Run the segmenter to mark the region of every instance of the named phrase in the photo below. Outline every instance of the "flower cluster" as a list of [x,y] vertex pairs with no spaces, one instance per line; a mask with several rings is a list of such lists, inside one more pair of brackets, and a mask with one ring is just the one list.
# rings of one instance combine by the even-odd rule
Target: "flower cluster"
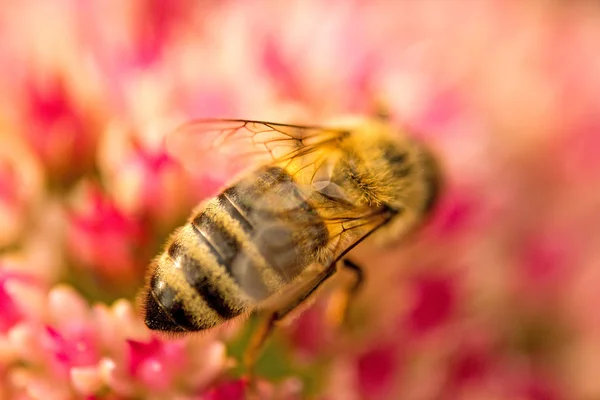
[[431,147],[439,160],[445,185],[438,206],[422,229],[389,249],[358,247],[352,256],[365,267],[366,281],[343,327],[332,325],[330,311],[339,299],[336,284],[328,286],[304,312],[277,331],[257,367],[259,378],[254,389],[262,399],[376,400],[397,399],[589,399],[599,397],[600,319],[593,308],[600,289],[597,210],[600,203],[599,55],[600,11],[591,2],[421,1],[335,1],[241,2],[144,0],[91,2],[34,0],[17,4],[0,3],[0,170],[0,399],[187,399],[208,400],[243,399],[251,386],[239,365],[253,324],[240,321],[203,334],[169,338],[156,335],[145,328],[134,300],[149,261],[159,252],[167,235],[188,216],[195,204],[216,191],[223,182],[184,169],[165,148],[164,135],[189,118],[219,117],[314,123],[348,113],[370,114],[383,103],[394,123]]

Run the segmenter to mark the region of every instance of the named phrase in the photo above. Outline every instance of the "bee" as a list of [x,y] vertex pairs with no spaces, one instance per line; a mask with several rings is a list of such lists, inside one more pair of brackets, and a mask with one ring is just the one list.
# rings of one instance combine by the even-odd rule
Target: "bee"
[[188,167],[220,177],[235,177],[218,195],[201,203],[187,222],[172,235],[148,272],[144,298],[145,325],[154,330],[176,332],[201,331],[257,310],[266,310],[269,324],[257,342],[262,342],[271,325],[280,320],[307,298],[340,268],[347,268],[355,272],[359,284],[362,277],[361,268],[347,257],[350,250],[371,235],[384,244],[402,237],[428,215],[438,197],[439,173],[433,157],[422,145],[394,129],[387,120],[364,118],[340,123],[334,127],[304,126],[245,120],[200,120],[187,123],[167,137],[168,150]]

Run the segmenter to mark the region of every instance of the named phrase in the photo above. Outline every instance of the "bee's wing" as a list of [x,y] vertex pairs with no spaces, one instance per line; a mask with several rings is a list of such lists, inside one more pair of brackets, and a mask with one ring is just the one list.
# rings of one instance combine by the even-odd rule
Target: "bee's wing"
[[[322,269],[334,264],[369,235],[392,218],[393,212],[386,208],[358,207],[341,198],[334,197],[319,190],[301,187],[291,182],[279,182],[268,190],[251,198],[252,209],[246,215],[254,228],[248,240],[265,261],[266,265],[258,268],[264,270],[275,271],[281,282],[269,284],[266,291],[262,278],[258,278],[256,262],[245,252],[239,253],[232,263],[231,270],[237,281],[246,292],[256,299],[266,299],[273,290],[279,291],[302,275],[310,279],[310,275],[319,273],[320,269],[307,270],[308,266],[319,262]],[[311,202],[315,208],[308,205],[307,201]],[[311,248],[313,243],[317,243],[317,247]],[[325,235],[326,241],[322,242]]]
[[335,129],[312,126],[291,125],[249,120],[206,119],[195,120],[185,124],[167,136],[166,140],[167,150],[191,172],[222,178],[229,178],[244,170],[269,163],[286,161],[309,154],[324,146],[335,146],[335,141],[348,132],[347,130]]
[[[294,276],[294,280],[290,281],[278,288],[277,292],[267,297],[256,296],[262,300],[258,308],[273,310],[286,310],[286,314],[310,296],[313,291],[323,282],[323,273],[331,268],[351,250],[389,220],[393,215],[390,210],[382,209],[361,213],[355,213],[351,216],[341,216],[337,218],[324,219],[326,222],[337,226],[332,229],[337,232],[330,237],[326,246],[330,252],[330,258],[319,260],[321,263],[314,262],[300,270],[290,269],[289,273]],[[240,282],[247,292],[258,289],[262,285],[256,280],[251,280],[252,274],[248,274]],[[269,235],[259,231],[254,241],[258,246],[264,240],[272,240]],[[293,243],[290,242],[289,247],[281,246],[282,252],[279,256],[293,256]],[[311,226],[307,225],[303,228],[310,230]],[[243,267],[238,263],[235,267]],[[286,230],[283,225],[281,231]],[[278,237],[277,242],[282,241]],[[247,270],[249,265],[245,264]]]
[[324,219],[329,226],[331,234],[329,240],[328,247],[332,253],[333,259],[332,263],[340,260],[357,245],[382,226],[386,224],[394,215],[393,211],[384,207],[375,209],[355,210],[347,213],[347,214]]

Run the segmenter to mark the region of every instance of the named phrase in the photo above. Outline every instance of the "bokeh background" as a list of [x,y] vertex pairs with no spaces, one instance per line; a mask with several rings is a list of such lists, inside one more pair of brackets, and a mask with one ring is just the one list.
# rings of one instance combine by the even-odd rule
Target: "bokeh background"
[[600,6],[596,1],[424,0],[118,1],[2,1],[0,12],[0,399],[241,399],[246,383],[239,361],[254,321],[235,323],[202,335],[171,339],[152,335],[144,326],[133,302],[146,266],[173,228],[183,222],[196,202],[214,192],[222,183],[185,170],[163,149],[163,135],[191,117],[228,117],[314,123],[348,113],[369,115],[375,104],[386,104],[393,123],[431,146],[443,166],[446,187],[435,213],[421,231],[390,250],[360,249],[357,256],[366,265],[367,283],[353,307],[348,326],[338,331],[327,323],[328,306],[335,300],[335,284],[325,289],[311,307],[275,335],[259,365],[261,396],[266,399],[514,399],[525,400],[600,399],[600,371],[600,242]]

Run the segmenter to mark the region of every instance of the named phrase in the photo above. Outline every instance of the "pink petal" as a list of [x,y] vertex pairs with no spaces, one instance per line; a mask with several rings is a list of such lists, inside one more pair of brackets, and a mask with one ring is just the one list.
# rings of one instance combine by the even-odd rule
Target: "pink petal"
[[328,343],[328,330],[326,324],[326,318],[325,311],[326,305],[322,302],[318,302],[300,314],[294,322],[289,333],[290,338],[294,346],[301,355],[311,357],[316,355],[321,352]]
[[120,369],[121,365],[117,364],[114,359],[104,358],[99,363],[98,368],[101,378],[105,385],[109,387],[111,391],[126,398],[134,397],[136,392],[136,387],[130,376]]
[[398,362],[395,347],[390,345],[380,345],[363,354],[357,359],[358,384],[361,392],[368,398],[385,398],[390,390],[397,372]]
[[27,384],[26,391],[30,399],[58,400],[62,400],[71,398],[71,391],[68,385],[48,377],[32,378]]
[[70,215],[70,227],[68,243],[71,254],[85,267],[89,268],[99,276],[110,280],[111,284],[128,285],[141,274],[142,267],[140,252],[144,248],[145,236],[141,221],[125,214],[108,198],[95,187],[87,188],[83,201],[82,209],[73,210]]
[[4,160],[0,160],[0,202],[11,204],[18,201],[19,195],[18,175],[16,169],[15,171],[16,166]]
[[142,364],[146,361],[146,359],[155,357],[159,355],[162,349],[161,342],[157,338],[153,337],[149,343],[132,340],[127,340],[126,342],[128,347],[129,361],[129,371],[130,375],[135,377],[138,373]]
[[294,63],[289,63],[281,51],[280,43],[274,37],[266,37],[263,47],[262,62],[266,73],[274,82],[281,92],[282,96],[293,99],[301,99],[306,95],[301,92],[300,78],[296,72]]
[[465,230],[470,227],[479,213],[481,208],[479,199],[474,196],[467,188],[453,188],[446,190],[435,209],[430,221],[428,221],[424,233],[445,238],[451,235],[455,235]]
[[9,332],[8,339],[13,351],[17,354],[22,361],[33,364],[40,364],[45,361],[46,353],[45,349],[41,346],[39,338],[43,333],[30,324],[21,324],[16,326]]
[[70,377],[73,387],[80,393],[84,395],[92,395],[100,390],[103,383],[97,366],[92,366],[90,367],[75,367],[70,370]]
[[89,316],[89,307],[87,302],[71,287],[62,285],[54,288],[48,293],[48,305],[50,316],[54,323],[60,326],[65,326],[75,320],[83,321]]
[[182,341],[162,341],[154,337],[148,342],[141,342],[133,340],[127,340],[128,352],[128,369],[131,376],[137,378],[142,382],[157,390],[165,390],[172,384],[173,380],[177,377],[177,373],[185,369],[188,364],[187,358],[185,354],[185,343]]
[[154,62],[161,60],[162,56],[163,48],[169,41],[172,37],[173,31],[183,19],[187,12],[191,11],[185,2],[173,2],[166,0],[152,0],[140,3],[142,8],[138,12],[137,19],[136,56],[133,63],[138,67],[147,68]]
[[96,142],[96,133],[93,126],[89,126],[75,99],[68,89],[68,80],[56,74],[40,82],[32,80],[27,87],[27,93],[28,97],[26,106],[29,111],[29,124],[26,131],[27,138],[32,148],[50,170],[50,177],[67,183],[79,176],[89,168],[93,162],[94,151]]
[[413,283],[413,289],[414,302],[408,316],[408,325],[414,334],[421,335],[429,332],[437,328],[447,322],[454,312],[456,307],[457,297],[455,283],[449,277],[439,276],[423,276],[416,279]]
[[248,385],[245,380],[239,380],[223,383],[209,391],[203,396],[203,400],[242,400],[246,399],[245,393]]
[[541,289],[550,292],[547,294],[555,294],[559,288],[569,278],[570,267],[577,264],[578,252],[576,248],[570,243],[574,236],[566,233],[558,232],[546,229],[546,232],[522,241],[522,248],[520,252],[521,264],[523,276],[523,282],[526,286],[525,290],[530,291],[533,289]]
[[448,381],[446,391],[451,394],[455,390],[460,390],[463,386],[484,381],[494,366],[490,347],[486,340],[484,341],[481,335],[476,337],[467,337],[464,344],[461,344],[454,352],[449,364]]
[[3,310],[0,314],[0,333],[5,333],[22,319],[25,315],[22,309],[18,305],[10,290],[11,282],[30,285],[35,282],[34,278],[28,275],[20,273],[4,271],[0,265],[0,310]]
[[532,400],[562,400],[564,398],[557,389],[555,383],[548,379],[543,379],[539,377],[532,377],[524,383],[520,393],[519,394],[523,399]]
[[187,210],[193,207],[192,200],[200,200],[195,195],[195,191],[191,189],[192,185],[188,176],[183,169],[166,151],[164,145],[154,148],[133,139],[131,145],[131,151],[126,154],[116,164],[111,172],[113,181],[113,192],[117,200],[130,214],[151,216],[159,222],[168,221],[180,216],[183,210]]
[[5,333],[20,321],[22,314],[10,295],[5,288],[5,282],[2,280],[0,280],[0,310],[3,310],[0,314],[0,333]]
[[83,367],[96,364],[99,360],[99,350],[96,345],[95,334],[92,327],[80,326],[74,324],[70,327],[70,331],[65,333],[58,331],[52,327],[46,326],[46,346],[60,366],[66,371],[72,367]]

